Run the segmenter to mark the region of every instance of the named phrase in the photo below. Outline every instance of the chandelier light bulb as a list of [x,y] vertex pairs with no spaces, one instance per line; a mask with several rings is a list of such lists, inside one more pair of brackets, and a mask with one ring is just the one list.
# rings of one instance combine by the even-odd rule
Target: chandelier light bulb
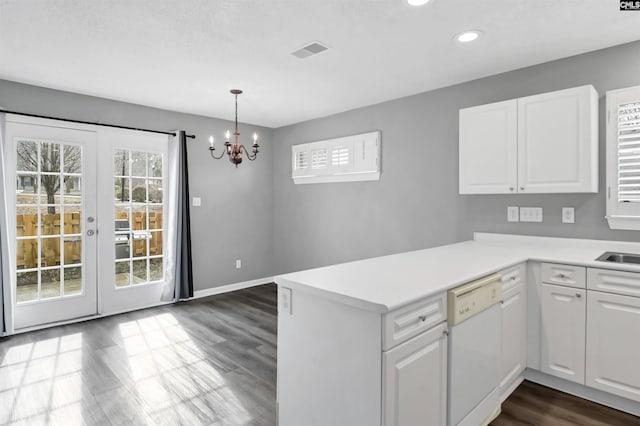
[[209,139],[210,146],[213,147],[214,145],[214,137],[212,136],[210,136]]
[[230,132],[228,129],[225,134],[227,141],[230,139]]
[[258,138],[258,136],[256,132],[254,132],[253,136],[253,140],[255,144],[256,143]]

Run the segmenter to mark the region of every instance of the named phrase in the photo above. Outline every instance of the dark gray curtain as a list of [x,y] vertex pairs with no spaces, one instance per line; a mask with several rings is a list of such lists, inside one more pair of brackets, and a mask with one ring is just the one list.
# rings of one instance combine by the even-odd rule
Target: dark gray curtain
[[190,209],[189,181],[187,151],[187,139],[184,131],[179,131],[177,141],[180,145],[179,154],[179,169],[180,173],[179,186],[180,195],[178,198],[179,204],[178,241],[179,246],[176,249],[179,260],[178,266],[179,278],[176,282],[176,299],[184,299],[193,297],[193,280],[192,263],[191,242]]

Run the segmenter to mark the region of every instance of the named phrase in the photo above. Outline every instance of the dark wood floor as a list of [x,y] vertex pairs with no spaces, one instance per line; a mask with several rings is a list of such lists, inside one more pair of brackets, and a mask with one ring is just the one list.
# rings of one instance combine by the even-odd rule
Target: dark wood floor
[[[0,424],[129,425],[147,424],[170,425],[228,425],[275,426],[277,298],[275,285],[266,285],[232,293],[60,327],[0,339]],[[640,425],[640,419],[525,381],[503,405],[503,412],[491,425],[625,426]]]
[[501,415],[490,424],[494,426],[528,425],[537,426],[568,426],[572,425],[589,426],[633,426],[640,425],[640,418],[567,394],[531,382],[525,381],[511,395],[503,404]]
[[268,285],[252,289],[60,327],[0,339],[0,424],[128,425],[147,424],[172,425],[185,424],[273,426],[275,421],[276,347],[277,319],[275,285]]

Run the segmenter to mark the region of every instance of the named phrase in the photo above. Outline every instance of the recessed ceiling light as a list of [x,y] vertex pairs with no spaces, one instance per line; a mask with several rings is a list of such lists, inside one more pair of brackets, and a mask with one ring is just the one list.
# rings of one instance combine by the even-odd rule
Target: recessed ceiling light
[[407,4],[410,6],[417,7],[422,6],[427,4],[430,0],[406,0]]
[[479,38],[481,34],[481,32],[477,30],[472,30],[470,31],[466,31],[456,36],[456,40],[462,43],[465,43],[473,41]]

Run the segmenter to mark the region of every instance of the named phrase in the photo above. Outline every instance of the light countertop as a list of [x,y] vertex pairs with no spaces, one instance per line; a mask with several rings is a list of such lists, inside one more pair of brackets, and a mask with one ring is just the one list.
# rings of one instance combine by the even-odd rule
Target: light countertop
[[596,261],[597,257],[606,251],[613,251],[640,254],[640,243],[524,236],[476,233],[474,240],[444,246],[351,262],[277,276],[274,281],[280,285],[297,289],[366,309],[382,312],[390,311],[428,296],[433,295],[516,264],[530,260],[636,272],[640,272],[640,265],[627,265]]

